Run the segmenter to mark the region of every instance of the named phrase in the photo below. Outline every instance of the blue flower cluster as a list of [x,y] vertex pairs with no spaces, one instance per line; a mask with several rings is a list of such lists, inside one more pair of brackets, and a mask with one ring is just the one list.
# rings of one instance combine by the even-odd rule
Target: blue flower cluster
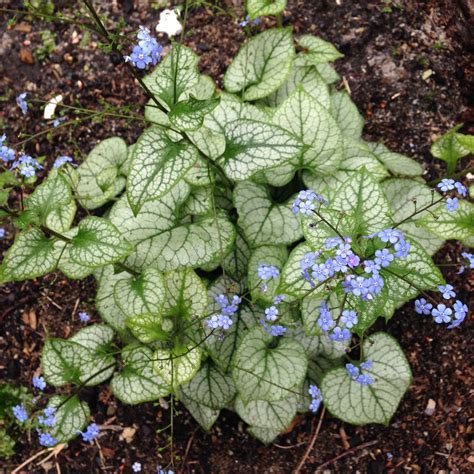
[[162,45],[157,42],[157,40],[150,35],[150,30],[144,26],[140,26],[137,34],[138,44],[134,47],[131,56],[124,56],[125,62],[130,62],[139,69],[145,69],[149,64],[156,65],[161,59],[161,54],[163,49]]
[[11,169],[18,169],[20,174],[26,178],[31,178],[36,175],[36,171],[44,168],[34,159],[31,156],[22,154],[11,166]]
[[371,360],[367,360],[358,367],[351,363],[346,364],[346,370],[349,375],[351,379],[355,381],[361,385],[369,385],[373,384],[373,378],[369,374],[361,372],[364,370],[370,370],[373,364]]
[[207,324],[209,328],[214,329],[219,329],[228,330],[232,326],[233,322],[231,318],[237,311],[240,304],[242,300],[237,294],[233,296],[230,303],[227,296],[222,294],[215,298],[216,303],[220,306],[220,311],[222,312],[213,315],[207,320]]
[[292,206],[292,211],[295,215],[299,213],[308,216],[312,216],[313,212],[316,207],[316,203],[327,205],[328,201],[322,196],[317,194],[311,190],[304,190],[300,191],[297,197]]
[[94,439],[98,437],[100,431],[98,425],[94,423],[92,423],[87,427],[86,431],[82,432],[78,432],[82,435],[82,437],[85,442],[89,442],[91,443]]
[[280,273],[278,268],[274,266],[265,264],[260,264],[257,269],[257,273],[259,278],[263,281],[262,288],[262,292],[266,292],[268,288],[267,281],[272,278],[275,279],[279,277]]
[[333,319],[326,302],[323,302],[320,307],[320,314],[316,324],[326,333],[328,334],[331,339],[337,342],[348,340],[351,336],[351,332],[348,330],[358,323],[357,313],[352,310],[343,310],[340,315],[338,321],[342,325],[336,325],[336,323]]
[[284,295],[278,295],[274,298],[273,305],[265,309],[265,319],[272,324],[268,324],[265,320],[261,320],[260,322],[268,334],[275,337],[282,336],[286,333],[287,330],[288,329],[281,325],[273,324],[279,317],[279,311],[277,307],[284,299]]
[[247,15],[243,21],[238,24],[242,27],[245,27],[249,25],[250,24],[257,25],[261,24],[261,19],[259,18],[258,17],[251,21],[249,15]]
[[[415,310],[418,314],[425,315],[432,315],[436,324],[448,324],[448,329],[452,329],[459,326],[465,319],[468,313],[468,309],[467,305],[457,299],[451,308],[442,303],[439,304],[435,307],[424,298],[420,298],[415,301]],[[437,286],[444,300],[449,300],[455,298],[456,294],[451,284]]]
[[[461,256],[468,261],[468,268],[472,269],[473,267],[474,269],[474,254],[466,252],[462,252],[464,253],[461,253]],[[461,265],[460,270],[459,268],[458,274],[460,274],[464,273],[465,269],[465,265]]]
[[82,311],[78,313],[79,318],[81,322],[86,323],[90,320],[90,317],[88,313],[84,311]]
[[28,105],[26,101],[27,92],[23,92],[16,97],[16,101],[18,106],[21,110],[24,115],[26,115],[28,111]]
[[6,144],[6,136],[4,133],[0,138],[0,159],[5,163],[7,163],[11,161],[14,161],[15,157],[15,151],[4,144],[4,141]]
[[12,407],[12,411],[14,416],[18,421],[20,423],[24,423],[28,418],[28,414],[25,408],[21,403],[20,405],[16,405]]
[[47,427],[51,427],[54,425],[55,419],[56,408],[52,407],[47,407],[47,408],[43,410],[43,415],[39,415],[38,418],[38,422],[39,424]]
[[73,163],[73,159],[71,157],[67,156],[61,156],[57,158],[54,163],[53,166],[54,169],[57,169],[61,167],[67,163]]
[[319,388],[315,385],[310,385],[309,388],[308,392],[311,396],[312,400],[309,406],[309,410],[315,413],[318,410],[321,403],[323,399],[322,394]]
[[38,376],[34,376],[32,379],[32,383],[34,387],[42,391],[45,389],[47,384],[42,376],[36,377]]
[[[437,186],[443,193],[447,193],[455,190],[461,197],[466,197],[467,193],[466,187],[461,183],[452,179],[445,178],[440,181]],[[446,208],[449,212],[453,212],[457,210],[459,206],[459,199],[456,197],[448,197],[446,201]]]

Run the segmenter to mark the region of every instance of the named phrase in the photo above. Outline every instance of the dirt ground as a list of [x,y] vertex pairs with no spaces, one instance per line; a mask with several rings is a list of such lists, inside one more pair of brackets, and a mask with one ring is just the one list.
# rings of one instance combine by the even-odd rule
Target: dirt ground
[[[468,31],[469,15],[468,1],[416,1],[290,0],[283,24],[292,25],[296,34],[313,33],[333,42],[346,56],[335,64],[367,122],[364,136],[425,163],[427,180],[443,176],[443,164],[429,156],[431,140],[457,123],[464,122],[464,133],[473,133],[473,115],[469,95],[473,85],[472,58],[472,38]],[[375,426],[353,427],[325,415],[315,447],[301,472],[388,472],[465,473],[474,471],[472,432],[472,366],[471,320],[451,332],[415,314],[410,304],[404,306],[388,324],[379,321],[375,329],[385,329],[399,340],[411,363],[414,380],[389,427]],[[38,105],[24,118],[15,105],[15,96],[24,90],[46,100],[61,92],[66,103],[96,110],[103,101],[116,105],[137,104],[131,108],[138,111],[146,99],[119,59],[102,52],[95,37],[87,38],[77,26],[57,23],[53,25],[20,14],[14,27],[6,27],[12,13],[1,16],[0,57],[1,124],[13,144],[46,128]],[[45,333],[66,338],[80,328],[77,312],[86,309],[98,320],[94,305],[95,288],[92,279],[72,282],[59,273],[32,281],[0,287],[0,379],[28,386],[38,366]],[[156,432],[169,422],[169,410],[151,403],[133,407],[120,404],[105,386],[89,388],[82,394],[99,424],[106,425],[96,445],[76,440],[41,466],[33,461],[22,472],[131,472],[132,462],[141,461],[145,472],[156,472],[157,464],[167,465],[171,451],[164,449],[170,431]],[[298,465],[316,428],[319,416],[298,416],[289,432],[267,447],[252,439],[235,413],[224,411],[210,433],[204,433],[186,411],[181,409],[174,423],[174,454],[176,472],[219,473],[290,473]],[[201,57],[200,68],[219,82],[245,37],[235,19],[203,7],[191,10],[186,41]],[[85,156],[98,140],[118,134],[132,144],[144,125],[138,121],[133,127],[121,119],[109,119],[57,130],[56,134],[41,134],[24,149],[34,156],[44,155],[49,163],[62,154]],[[123,16],[131,33],[141,24],[154,28],[160,12],[147,6],[148,2],[95,1],[109,17],[110,26]],[[467,301],[474,282],[471,274],[457,275],[455,268],[446,267],[445,276],[457,289],[461,300]],[[16,455],[3,468],[7,473],[40,450],[35,441],[19,440]],[[457,242],[449,242],[435,257],[436,262],[459,264],[459,254],[466,250]],[[54,32],[56,47],[41,60],[42,36],[47,29]],[[58,1],[63,14],[70,14],[76,2]],[[12,241],[12,229],[8,227],[7,238],[0,242],[2,253]],[[0,8],[19,8],[23,2],[1,2]],[[432,416],[424,412],[430,398],[436,405]],[[267,18],[261,28],[274,24]]]

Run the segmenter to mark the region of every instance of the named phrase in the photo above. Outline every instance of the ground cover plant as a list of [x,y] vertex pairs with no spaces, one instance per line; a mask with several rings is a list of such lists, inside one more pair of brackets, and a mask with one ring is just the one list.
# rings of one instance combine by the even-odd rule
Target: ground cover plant
[[[36,187],[36,172],[43,164],[2,142],[5,167],[4,217],[11,219],[20,231],[1,264],[3,281],[32,279],[58,269],[74,280],[93,274],[98,283],[96,306],[105,324],[89,325],[69,339],[47,338],[43,352],[42,377],[34,382],[36,388],[69,386],[69,391],[49,399],[47,408],[24,402],[11,408],[17,420],[39,430],[40,443],[49,447],[69,440],[81,432],[85,441],[93,440],[98,431],[81,396],[81,388],[110,381],[113,394],[125,403],[136,404],[161,398],[179,399],[203,427],[209,430],[223,408],[234,408],[256,438],[268,443],[287,428],[298,411],[317,411],[321,403],[335,416],[354,424],[388,423],[411,379],[408,362],[394,339],[386,333],[365,333],[379,317],[391,318],[396,308],[417,296],[416,311],[453,330],[466,318],[467,309],[429,257],[449,238],[472,242],[472,205],[466,200],[467,188],[452,177],[453,166],[448,167],[449,177],[430,187],[423,182],[421,165],[382,146],[361,140],[363,121],[348,95],[331,87],[337,76],[329,64],[341,55],[333,46],[310,34],[294,38],[289,28],[274,28],[255,35],[243,46],[226,72],[223,91],[216,91],[213,81],[198,72],[196,55],[178,42],[161,58],[162,48],[145,28],[141,28],[133,52],[124,58],[150,97],[144,115],[150,125],[135,144],[128,145],[118,136],[99,143],[77,169],[71,157],[60,156],[46,179]],[[436,143],[438,157],[455,156],[454,147],[472,150],[471,137],[459,134]],[[8,199],[10,190],[21,189],[23,199],[14,208]],[[18,96],[18,106],[28,113],[27,95]],[[75,221],[77,206],[89,211],[87,216]],[[103,25],[92,6],[86,2],[99,29]],[[113,50],[116,40],[103,30],[104,39]],[[136,70],[157,66],[142,78]],[[242,23],[245,29],[256,20],[253,14]],[[465,253],[466,267],[470,267],[473,255]]]

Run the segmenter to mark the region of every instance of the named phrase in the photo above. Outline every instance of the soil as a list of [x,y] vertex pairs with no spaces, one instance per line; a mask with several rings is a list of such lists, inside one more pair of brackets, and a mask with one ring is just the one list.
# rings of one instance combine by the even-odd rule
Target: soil
[[[282,22],[292,25],[296,34],[313,33],[331,41],[346,55],[335,65],[366,121],[365,138],[380,142],[425,164],[427,180],[443,177],[444,165],[428,153],[432,140],[458,122],[464,122],[464,133],[474,132],[469,94],[473,84],[472,49],[469,34],[469,3],[460,1],[408,1],[290,0]],[[469,397],[472,385],[472,345],[469,338],[472,321],[451,332],[414,313],[411,305],[406,305],[386,324],[380,321],[375,329],[383,329],[398,338],[412,366],[413,382],[388,428],[374,425],[359,427],[347,425],[326,415],[314,449],[307,458],[302,472],[315,472],[319,467],[330,472],[473,472],[472,413]],[[137,104],[131,108],[138,111],[146,99],[118,57],[104,53],[93,35],[89,40],[76,25],[46,22],[19,14],[15,25],[6,27],[12,13],[2,16],[0,80],[2,107],[0,118],[12,145],[46,128],[38,103],[24,118],[15,105],[15,95],[25,90],[44,101],[62,92],[65,103],[97,110],[103,101],[116,105]],[[77,311],[86,310],[98,321],[93,302],[95,291],[93,279],[71,282],[59,273],[29,282],[9,284],[0,288],[0,372],[3,381],[29,386],[38,367],[45,334],[67,338],[80,327]],[[105,426],[96,445],[76,440],[39,466],[39,458],[24,467],[22,472],[131,472],[132,462],[141,461],[145,472],[155,472],[157,464],[168,465],[171,453],[166,447],[169,431],[156,432],[169,422],[169,409],[150,403],[136,407],[119,404],[106,387],[94,387],[82,393],[98,423]],[[290,473],[297,466],[314,434],[319,416],[298,416],[289,432],[267,447],[252,439],[237,416],[224,410],[209,434],[204,432],[180,406],[174,421],[174,455],[176,472],[221,473]],[[245,37],[236,20],[208,8],[191,9],[186,43],[201,56],[200,69],[220,83],[224,72]],[[48,164],[61,154],[75,154],[79,162],[99,140],[117,134],[132,144],[144,125],[138,121],[132,125],[117,117],[93,122],[85,121],[74,127],[58,128],[55,133],[42,134],[25,145],[25,151],[35,156],[44,155]],[[131,33],[141,24],[154,28],[160,11],[149,7],[147,1],[97,1],[111,26],[123,15]],[[14,457],[2,465],[7,473],[40,450],[36,442],[20,437]],[[470,274],[457,275],[456,268],[446,267],[445,277],[457,288],[460,299],[467,302],[474,282]],[[467,249],[451,241],[435,257],[436,262],[460,264],[459,254]],[[49,29],[56,35],[56,48],[41,61],[37,55],[42,45],[41,32]],[[66,0],[55,2],[64,15],[71,15],[76,6]],[[2,252],[12,243],[12,229],[7,226],[7,238],[0,242]],[[2,8],[21,8],[23,2],[2,2]],[[436,403],[432,415],[424,412],[430,399]],[[274,25],[273,20],[266,18],[260,29]],[[459,167],[469,166],[465,159]]]

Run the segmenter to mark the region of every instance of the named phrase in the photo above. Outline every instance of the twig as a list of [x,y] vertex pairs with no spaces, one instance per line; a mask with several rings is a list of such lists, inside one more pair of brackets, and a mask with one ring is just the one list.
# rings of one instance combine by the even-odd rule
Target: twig
[[29,458],[11,472],[11,474],[15,474],[20,471],[23,467],[27,465],[35,459],[45,453],[53,450],[50,448],[46,449],[44,449],[38,452]]
[[198,428],[196,428],[192,433],[187,443],[184,455],[182,460],[183,466],[184,468],[185,463],[191,447],[193,441]]
[[315,473],[326,467],[339,460],[359,450],[367,448],[374,445],[378,444],[379,440],[372,440],[374,441],[367,442],[360,445],[352,448],[331,459],[320,465],[316,468]]
[[323,419],[325,414],[325,408],[322,409],[322,410],[316,430],[306,451],[300,462],[294,472],[294,474],[299,474],[299,473],[303,467],[309,455],[313,449],[321,428]]

